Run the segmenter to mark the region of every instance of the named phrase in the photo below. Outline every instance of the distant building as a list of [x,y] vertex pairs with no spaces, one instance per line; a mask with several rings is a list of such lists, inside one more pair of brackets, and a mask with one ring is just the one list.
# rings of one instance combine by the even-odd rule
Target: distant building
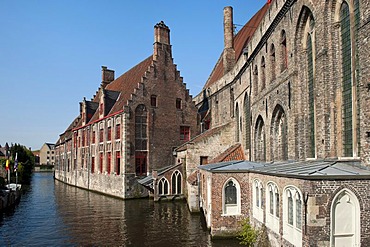
[[44,143],[40,150],[39,151],[39,164],[42,165],[55,165],[55,144],[49,143]]

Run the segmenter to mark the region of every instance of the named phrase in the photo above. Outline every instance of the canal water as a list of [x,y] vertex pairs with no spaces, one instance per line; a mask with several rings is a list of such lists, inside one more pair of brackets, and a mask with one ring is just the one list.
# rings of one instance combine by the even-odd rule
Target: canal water
[[0,218],[0,246],[136,246],[140,247],[151,246],[200,246],[214,246],[218,247],[225,246],[235,247],[239,246],[238,241],[226,240],[212,240],[199,214],[190,214],[185,202],[163,202],[155,203],[150,199],[124,200],[109,197],[70,186],[54,180],[52,173],[34,173],[30,187],[25,188],[20,202],[12,212],[4,213]]

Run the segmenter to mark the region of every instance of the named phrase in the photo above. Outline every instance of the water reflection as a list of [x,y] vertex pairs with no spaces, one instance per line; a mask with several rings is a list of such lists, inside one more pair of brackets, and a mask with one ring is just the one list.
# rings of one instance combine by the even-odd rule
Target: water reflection
[[130,200],[120,200],[66,185],[58,181],[54,181],[51,174],[34,174],[31,188],[22,198],[20,204],[16,209],[13,215],[9,216],[5,215],[3,220],[0,220],[0,245],[11,246],[140,246],[217,246],[241,246],[235,241],[211,241],[209,234],[202,226],[202,222],[199,214],[190,214],[185,202],[167,202],[155,203],[150,199]]

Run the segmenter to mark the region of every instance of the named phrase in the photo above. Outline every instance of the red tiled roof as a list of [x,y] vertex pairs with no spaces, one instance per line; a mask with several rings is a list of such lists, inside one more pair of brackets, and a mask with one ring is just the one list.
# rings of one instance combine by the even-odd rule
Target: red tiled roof
[[226,161],[243,160],[246,158],[244,152],[240,143],[237,143],[230,147],[225,151],[207,163],[217,163]]
[[152,63],[153,59],[152,55],[147,58],[109,84],[107,85],[106,89],[114,91],[120,91],[121,93],[118,100],[115,105],[111,108],[110,114],[123,110],[123,107],[131,97],[131,94],[133,94],[135,89],[141,81],[141,79],[144,75],[146,71],[148,71],[149,67]]
[[[112,115],[123,110],[123,107],[127,102],[129,100],[135,89],[141,81],[141,79],[152,63],[153,59],[152,55],[147,58],[132,68],[110,83],[106,86],[105,90],[115,91],[119,91],[120,95],[117,101],[112,108],[108,114],[108,115]],[[92,123],[99,120],[99,111],[95,111],[94,115],[92,117],[88,123]],[[93,102],[99,102],[101,91],[100,89],[95,97],[94,96]]]
[[[242,54],[244,48],[254,33],[261,21],[267,11],[269,7],[269,4],[265,4],[243,27],[234,37],[234,46],[236,62]],[[213,70],[204,87],[204,89],[209,87],[223,76],[223,59],[221,54]]]

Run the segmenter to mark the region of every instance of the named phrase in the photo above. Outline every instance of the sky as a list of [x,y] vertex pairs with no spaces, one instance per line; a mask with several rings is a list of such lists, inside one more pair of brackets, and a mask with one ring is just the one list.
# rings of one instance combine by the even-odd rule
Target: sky
[[234,23],[238,31],[267,1],[262,0],[190,0],[184,1],[168,0],[146,1],[109,0],[105,1],[97,0],[0,0],[0,145],[18,143],[34,150],[40,149],[45,142],[54,143],[79,113],[79,104],[85,96],[88,101],[94,95],[101,83],[101,65],[114,70],[116,78],[152,54],[154,37],[154,25],[162,20],[170,29],[170,36],[174,61],[192,96],[196,96],[204,86],[223,49],[223,7],[233,6]]

